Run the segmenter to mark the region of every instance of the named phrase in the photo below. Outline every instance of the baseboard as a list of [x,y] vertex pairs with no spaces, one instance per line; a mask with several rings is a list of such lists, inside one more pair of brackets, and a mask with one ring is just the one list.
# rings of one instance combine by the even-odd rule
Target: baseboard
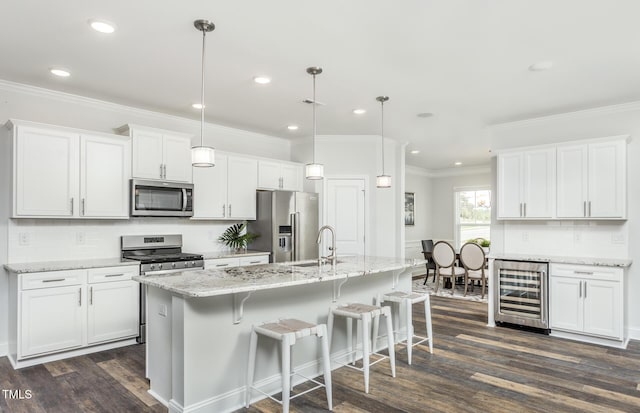
[[628,332],[628,338],[634,340],[640,340],[640,328],[628,328],[627,334]]
[[557,330],[551,330],[550,336],[555,337],[583,342],[588,343],[595,344],[622,349],[626,349],[628,343],[628,339],[620,341],[616,340],[597,337],[580,334],[571,333]]
[[8,355],[8,343],[6,342],[2,343],[0,343],[0,357],[3,357]]

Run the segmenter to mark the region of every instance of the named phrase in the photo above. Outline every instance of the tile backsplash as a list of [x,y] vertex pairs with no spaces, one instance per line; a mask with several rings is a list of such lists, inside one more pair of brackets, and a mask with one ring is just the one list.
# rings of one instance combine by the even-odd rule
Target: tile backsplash
[[84,220],[24,219],[9,219],[8,238],[8,263],[15,263],[78,259],[111,258],[120,256],[120,235],[183,234],[184,251],[197,253],[218,251],[228,249],[216,240],[227,227],[236,222],[230,221],[194,221],[182,218],[136,218],[135,219],[114,221]]

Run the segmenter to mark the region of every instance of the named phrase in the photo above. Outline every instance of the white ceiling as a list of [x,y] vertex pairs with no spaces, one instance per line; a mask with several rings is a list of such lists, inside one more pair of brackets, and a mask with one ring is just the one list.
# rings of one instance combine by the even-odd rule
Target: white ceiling
[[[317,100],[327,105],[318,109],[318,134],[380,134],[380,113],[375,97],[384,94],[391,98],[385,106],[385,136],[409,142],[408,149],[421,149],[421,155],[407,155],[407,163],[429,169],[448,168],[457,160],[469,166],[487,163],[490,146],[485,127],[490,124],[640,99],[640,1],[598,0],[435,0],[325,0],[321,1],[295,0],[178,1],[174,0],[3,0],[0,16],[0,78],[197,119],[200,113],[190,105],[200,100],[200,68],[201,34],[193,26],[194,19],[207,18],[216,23],[216,30],[207,36],[207,121],[292,139],[311,135],[311,107],[300,101],[311,96],[312,81],[305,67],[317,65],[325,70],[317,79]],[[86,22],[94,17],[114,22],[119,30],[109,36],[92,31]],[[529,72],[528,66],[540,60],[553,60],[554,69],[543,72]],[[73,76],[63,79],[52,76],[47,70],[54,65],[68,68]],[[258,86],[251,79],[263,73],[274,79],[270,85]],[[365,115],[355,116],[351,111],[358,106],[369,110]],[[285,127],[291,123],[300,124],[300,130],[290,133]],[[419,112],[434,112],[431,118],[417,118]]]

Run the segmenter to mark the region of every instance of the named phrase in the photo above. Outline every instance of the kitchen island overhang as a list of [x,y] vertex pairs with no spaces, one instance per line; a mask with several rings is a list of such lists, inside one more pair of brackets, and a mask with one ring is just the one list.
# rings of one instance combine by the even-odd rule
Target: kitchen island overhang
[[[326,323],[329,308],[336,302],[360,302],[372,304],[377,294],[393,290],[411,291],[411,267],[425,264],[424,260],[400,259],[364,256],[340,257],[337,265],[307,266],[313,263],[282,263],[214,270],[196,271],[134,278],[148,286],[148,310],[147,376],[150,380],[151,394],[170,408],[169,412],[214,412],[233,411],[243,406],[243,400],[251,325],[283,317],[293,317],[316,323]],[[270,393],[278,393],[280,385],[279,353],[275,342],[262,341],[258,349],[256,373],[257,384]],[[296,345],[293,363],[297,370],[309,378],[321,374],[320,347],[312,340]],[[333,339],[332,356],[339,357],[347,352],[346,328],[338,322]],[[380,340],[378,348],[385,348],[384,340]],[[396,325],[395,330],[403,330],[406,326]]]

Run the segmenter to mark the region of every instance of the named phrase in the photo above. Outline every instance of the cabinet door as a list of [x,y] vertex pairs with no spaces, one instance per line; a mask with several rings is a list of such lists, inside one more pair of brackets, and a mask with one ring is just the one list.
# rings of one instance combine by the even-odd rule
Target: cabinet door
[[622,334],[623,328],[622,324],[623,314],[621,290],[619,282],[595,280],[586,280],[584,290],[584,332],[586,333],[615,338],[622,339]]
[[77,215],[79,203],[78,183],[79,179],[78,147],[79,135],[68,132],[20,126],[16,126],[15,149],[16,153],[15,166],[16,179],[14,213],[15,217],[36,216],[67,217]]
[[68,286],[24,291],[20,293],[19,339],[20,338],[18,358],[79,347],[83,345],[84,326],[85,320],[85,286]]
[[256,219],[256,202],[257,174],[258,170],[257,161],[253,159],[232,156],[228,156],[228,186],[227,190],[228,212],[227,217],[237,219]]
[[281,172],[281,164],[277,162],[265,161],[258,161],[258,187],[266,189],[282,189]]
[[227,268],[238,267],[240,264],[240,258],[219,258],[217,259],[213,259],[205,260],[204,265],[204,269],[214,269],[223,270]]
[[556,168],[555,148],[530,151],[524,152],[524,197],[523,216],[527,218],[550,218],[554,216],[555,194]]
[[210,219],[226,218],[227,214],[227,157],[224,155],[216,155],[216,166],[208,168],[193,167],[193,180],[194,186],[193,199],[194,213],[193,218]]
[[586,145],[563,145],[557,147],[557,202],[556,213],[558,218],[582,218],[587,216],[588,166],[588,151]]
[[588,216],[595,218],[625,218],[626,190],[626,141],[612,141],[590,144],[588,151],[589,155],[588,190]]
[[139,285],[136,281],[126,280],[128,281],[109,282],[89,284],[88,301],[88,327],[87,334],[88,344],[92,344],[107,341],[138,336],[139,325]]
[[164,134],[164,162],[166,175],[164,179],[173,181],[192,182],[191,147],[191,139],[187,137],[168,135]]
[[550,298],[550,327],[565,330],[576,332],[582,332],[583,328],[583,302],[581,290],[581,286],[582,280],[576,278],[560,277],[552,276],[550,279],[550,286],[549,290]]
[[498,154],[498,175],[497,179],[498,191],[498,210],[497,214],[498,218],[520,218],[522,215],[522,171],[523,169],[521,153]]
[[302,191],[302,167],[297,165],[283,164],[281,168],[281,181],[283,190]]
[[132,155],[133,159],[132,166],[132,176],[136,178],[149,179],[162,179],[163,175],[162,169],[163,165],[163,138],[162,134],[154,131],[148,131],[141,129],[134,129],[132,132]]
[[85,135],[81,136],[80,210],[80,216],[89,217],[118,218],[128,218],[129,184],[131,163],[130,156],[130,144],[128,139],[103,137]]

